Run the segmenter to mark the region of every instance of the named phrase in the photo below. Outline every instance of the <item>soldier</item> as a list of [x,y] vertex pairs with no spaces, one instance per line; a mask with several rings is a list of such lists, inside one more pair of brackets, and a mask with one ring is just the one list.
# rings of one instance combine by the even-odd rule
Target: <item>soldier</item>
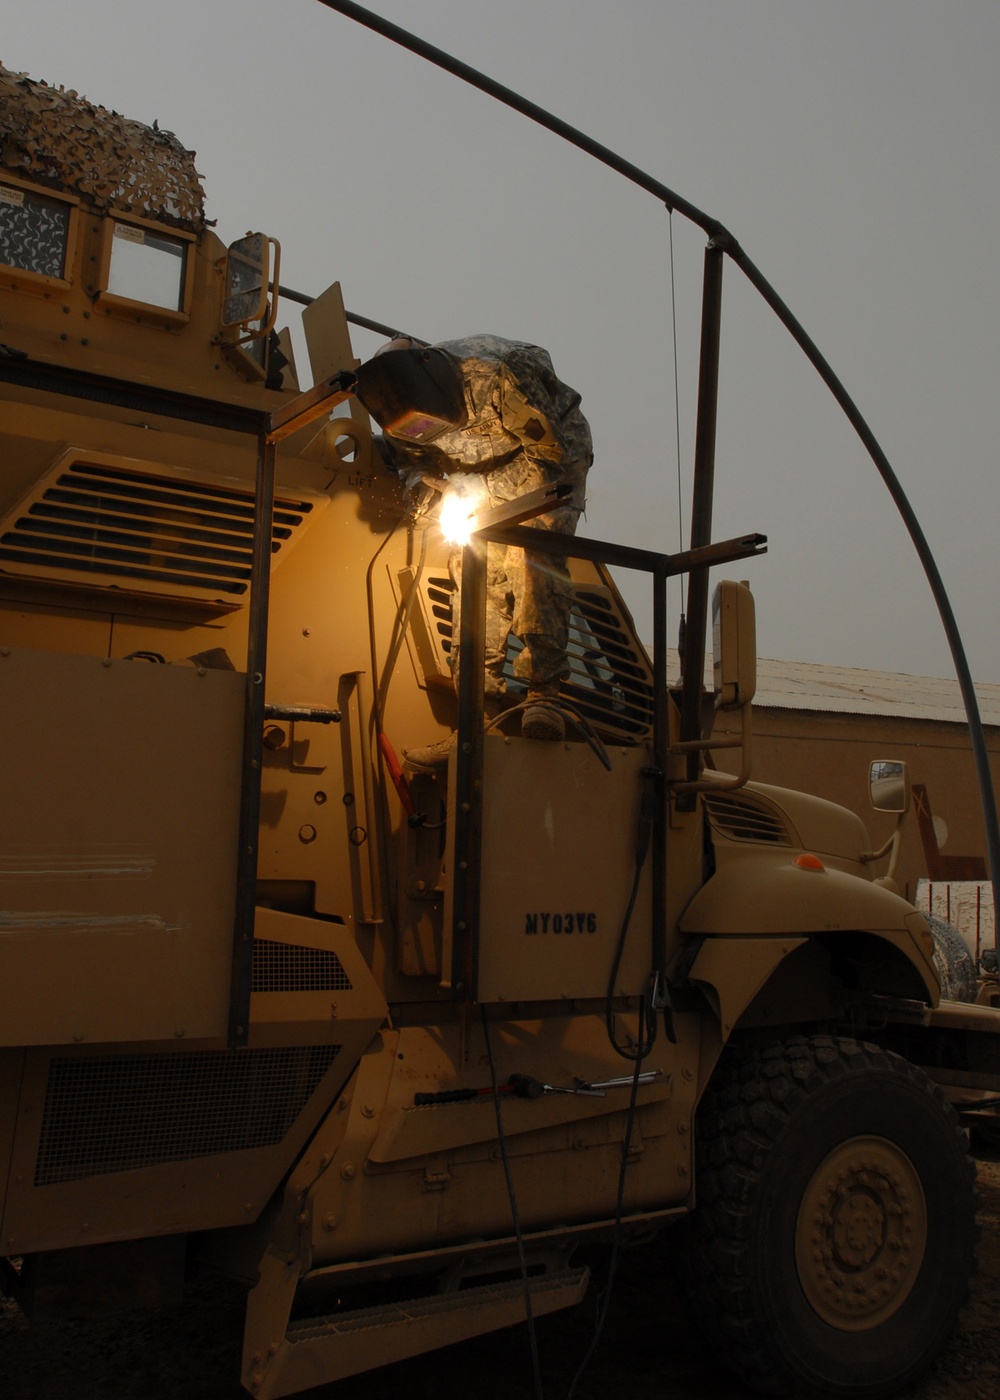
[[[484,334],[425,347],[403,339],[393,340],[357,371],[357,396],[384,431],[393,467],[404,473],[419,471],[441,476],[473,472],[481,478],[492,507],[547,485],[567,483],[573,491],[556,509],[529,522],[535,527],[572,535],[585,505],[585,484],[593,453],[589,426],[579,407],[581,396],[557,379],[548,353],[539,347]],[[528,688],[521,728],[527,738],[557,740],[565,736],[565,721],[555,704],[560,680],[568,675],[567,650],[571,588],[565,557],[541,555],[490,543],[487,558],[486,649],[486,714],[499,713],[506,688],[503,672],[510,631],[524,642],[513,669]],[[406,765],[419,771],[434,771],[446,766],[454,737],[406,752]],[[457,583],[461,554],[455,551],[450,562]],[[456,647],[451,663],[457,683],[459,660]],[[452,635],[457,639],[459,623],[457,607]]]

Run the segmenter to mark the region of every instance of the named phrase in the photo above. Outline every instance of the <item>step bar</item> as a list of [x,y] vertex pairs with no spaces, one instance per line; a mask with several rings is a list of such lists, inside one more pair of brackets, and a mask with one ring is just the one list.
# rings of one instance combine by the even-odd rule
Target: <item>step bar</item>
[[[381,1366],[525,1321],[524,1283],[520,1278],[366,1309],[295,1321],[272,1354],[249,1375],[244,1383],[257,1400],[271,1400],[371,1370],[374,1355]],[[532,1313],[541,1316],[580,1303],[589,1284],[589,1268],[580,1268],[537,1276],[528,1280]]]

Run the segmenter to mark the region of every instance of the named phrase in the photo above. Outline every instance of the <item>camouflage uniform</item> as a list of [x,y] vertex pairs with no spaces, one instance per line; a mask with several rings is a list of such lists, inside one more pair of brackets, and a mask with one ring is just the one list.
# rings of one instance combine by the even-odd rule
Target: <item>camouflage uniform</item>
[[[483,334],[434,346],[457,362],[465,392],[469,419],[463,428],[448,430],[423,447],[392,443],[399,466],[440,473],[465,472],[481,474],[493,507],[549,484],[568,483],[573,489],[565,505],[528,523],[534,527],[572,535],[585,504],[585,484],[593,453],[589,426],[579,407],[581,396],[557,379],[548,353],[539,347]],[[492,543],[488,546],[486,621],[486,691],[497,695],[505,689],[503,670],[510,631],[525,644],[515,663],[515,673],[533,692],[555,693],[559,679],[568,674],[566,655],[571,587],[565,556],[545,555]],[[458,584],[462,551],[454,551],[449,565]],[[453,634],[457,641],[460,618],[456,603]],[[452,665],[457,676],[457,649]]]

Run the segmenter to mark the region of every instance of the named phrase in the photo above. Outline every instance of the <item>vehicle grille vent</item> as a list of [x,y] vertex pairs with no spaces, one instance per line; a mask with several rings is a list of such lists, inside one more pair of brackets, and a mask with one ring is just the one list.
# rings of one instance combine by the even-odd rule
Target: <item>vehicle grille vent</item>
[[341,1047],[326,1046],[212,1052],[122,1055],[54,1059],[50,1065],[34,1184],[40,1186],[217,1154],[263,1148],[281,1141],[334,1061]]
[[652,680],[647,659],[634,643],[608,591],[600,588],[577,586],[574,590],[570,627],[569,654],[570,676],[561,686],[561,693],[599,732],[636,739],[650,731],[653,719]]
[[755,842],[784,845],[792,845],[788,830],[778,814],[772,809],[748,796],[739,794],[705,793],[702,799],[713,828],[733,841]]
[[445,654],[450,654],[453,640],[453,606],[456,589],[448,576],[427,576],[424,586],[431,616],[439,644]]
[[[605,738],[634,741],[647,734],[652,726],[652,677],[648,660],[635,641],[610,590],[600,585],[578,584],[573,587],[568,654],[570,677],[562,683],[560,694]],[[429,578],[426,583],[428,603],[443,650],[449,654],[452,644],[452,603],[455,589],[448,578]],[[524,686],[514,675],[513,664],[522,643],[512,636],[504,673],[512,693]]]
[[256,938],[253,945],[252,974],[252,992],[267,992],[349,991],[353,987],[337,955],[332,951]]
[[[143,591],[181,593],[186,597],[223,596],[235,604],[248,592],[251,571],[254,500],[251,492],[78,460],[58,470],[20,510],[18,516],[0,525],[0,560],[11,570],[45,578],[75,576],[78,581],[112,583]],[[311,501],[275,498],[271,551],[277,554],[313,509]]]

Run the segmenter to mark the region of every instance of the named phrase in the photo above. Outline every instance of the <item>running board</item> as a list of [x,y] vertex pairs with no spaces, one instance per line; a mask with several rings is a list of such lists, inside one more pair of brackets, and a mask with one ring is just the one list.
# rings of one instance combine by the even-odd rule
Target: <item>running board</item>
[[[350,1312],[296,1321],[275,1349],[245,1383],[257,1400],[273,1400],[382,1366],[492,1331],[525,1321],[524,1285],[519,1279]],[[583,1268],[529,1278],[532,1314],[538,1317],[581,1302],[589,1283],[589,1269]]]

